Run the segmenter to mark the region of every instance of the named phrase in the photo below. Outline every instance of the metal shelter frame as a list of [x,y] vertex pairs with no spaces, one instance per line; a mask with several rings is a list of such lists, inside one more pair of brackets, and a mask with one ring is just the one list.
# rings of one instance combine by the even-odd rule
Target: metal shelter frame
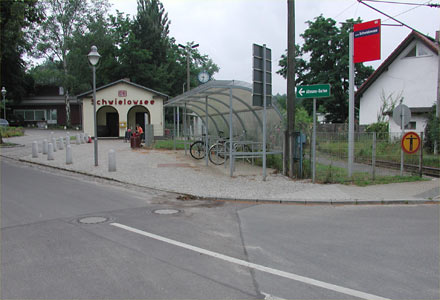
[[[164,107],[182,107],[184,116],[183,121],[184,130],[183,131],[185,154],[187,154],[187,147],[189,143],[189,136],[187,122],[187,110],[190,110],[201,119],[205,130],[205,157],[206,165],[208,165],[208,154],[210,133],[220,136],[221,127],[227,129],[226,135],[229,145],[229,158],[230,176],[233,176],[235,158],[242,156],[262,157],[266,154],[285,154],[281,151],[257,152],[235,152],[234,145],[238,143],[246,143],[246,141],[234,141],[234,134],[241,132],[245,134],[247,138],[251,138],[248,143],[261,143],[266,140],[265,137],[260,140],[260,133],[265,134],[264,128],[265,124],[261,116],[257,113],[262,112],[263,108],[258,106],[252,106],[252,84],[246,82],[233,80],[212,80],[180,95],[168,100]],[[274,111],[274,122],[279,123],[282,127],[282,116],[278,108],[273,104],[268,110]],[[254,134],[248,135],[252,130]],[[266,174],[265,168],[262,174]],[[176,122],[176,117],[174,117],[174,123]],[[177,135],[174,133],[174,140]]]

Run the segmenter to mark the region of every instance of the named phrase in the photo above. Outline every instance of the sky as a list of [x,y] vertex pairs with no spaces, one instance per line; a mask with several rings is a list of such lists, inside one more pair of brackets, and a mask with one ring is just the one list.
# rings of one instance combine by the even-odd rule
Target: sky
[[[213,76],[218,80],[239,80],[252,83],[252,44],[266,45],[272,52],[272,75],[273,81],[272,90],[273,94],[285,94],[287,89],[287,81],[275,72],[280,69],[278,62],[287,49],[287,0],[161,0],[170,21],[170,36],[175,38],[177,43],[183,44],[194,41],[199,44],[199,53],[208,55],[219,66],[220,71]],[[308,27],[306,22],[322,14],[326,18],[332,18],[339,23],[351,18],[355,19],[359,17],[365,22],[381,18],[382,24],[397,24],[396,22],[355,0],[295,0],[295,38],[297,44],[302,44],[304,40],[300,36]],[[440,30],[440,8],[379,3],[370,1],[365,2],[421,32],[435,38],[435,31]],[[406,27],[382,26],[381,31],[381,60],[364,63],[376,69],[406,37],[412,31]],[[108,0],[112,4],[111,13],[119,11],[132,16],[136,16],[137,6],[137,0]],[[392,0],[396,2],[409,2],[419,4],[432,3],[439,4],[440,0]]]

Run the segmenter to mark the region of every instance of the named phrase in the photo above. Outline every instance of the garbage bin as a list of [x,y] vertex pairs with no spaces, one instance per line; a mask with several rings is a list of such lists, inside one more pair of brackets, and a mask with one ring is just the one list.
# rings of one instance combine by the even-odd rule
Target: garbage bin
[[140,136],[136,134],[133,134],[130,138],[130,142],[131,148],[140,148],[141,143]]

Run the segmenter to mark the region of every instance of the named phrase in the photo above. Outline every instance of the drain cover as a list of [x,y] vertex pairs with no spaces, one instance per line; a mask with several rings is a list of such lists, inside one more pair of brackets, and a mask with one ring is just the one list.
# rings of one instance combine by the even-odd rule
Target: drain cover
[[155,210],[152,212],[156,214],[167,215],[179,213],[179,210],[173,209],[156,209],[158,210]]
[[96,224],[103,223],[109,220],[107,219],[109,218],[97,216],[92,216],[90,217],[85,217],[78,219],[78,222],[84,224]]

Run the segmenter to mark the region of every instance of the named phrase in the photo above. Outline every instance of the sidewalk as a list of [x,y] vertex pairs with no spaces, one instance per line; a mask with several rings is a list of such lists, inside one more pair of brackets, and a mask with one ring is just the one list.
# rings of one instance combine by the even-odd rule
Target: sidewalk
[[[32,158],[31,151],[32,141],[37,141],[40,145],[44,138],[48,138],[50,131],[27,131],[24,137],[9,138],[4,141],[24,145],[24,147],[2,148],[0,154],[4,157],[100,177],[149,188],[189,195],[202,198],[215,199],[267,201],[302,203],[421,203],[434,201],[439,202],[439,179],[419,182],[379,185],[364,187],[348,186],[336,184],[327,185],[313,184],[308,180],[292,180],[279,174],[275,174],[273,170],[268,170],[267,180],[263,182],[261,168],[238,162],[233,178],[229,177],[229,166],[215,166],[210,163],[207,167],[204,160],[197,161],[190,157],[189,153],[185,156],[184,151],[161,150],[131,149],[129,143],[125,143],[121,140],[99,140],[98,145],[99,166],[94,166],[94,150],[93,143],[77,145],[72,141],[73,164],[66,165],[65,150],[59,150],[54,153],[55,159],[51,161],[47,160],[47,156],[40,153],[38,158]],[[108,153],[110,149],[116,150],[117,172],[108,172]],[[64,131],[56,131],[54,137],[66,136]]]

